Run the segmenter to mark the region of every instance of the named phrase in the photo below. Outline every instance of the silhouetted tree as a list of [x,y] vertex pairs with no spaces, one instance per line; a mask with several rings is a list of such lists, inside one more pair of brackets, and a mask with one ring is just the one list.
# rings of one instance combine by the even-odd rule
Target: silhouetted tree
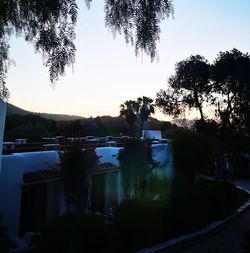
[[194,184],[195,180],[195,175],[201,173],[203,174],[209,172],[211,173],[214,169],[215,157],[215,152],[218,145],[216,140],[212,138],[208,137],[186,129],[175,129],[172,135],[173,162],[175,170],[175,175],[174,182],[179,190],[183,191],[184,188]]
[[143,128],[145,121],[147,121],[148,120],[150,115],[155,112],[154,107],[153,100],[151,98],[144,96],[143,97],[139,97],[137,100],[137,111],[139,115],[141,121],[140,126],[140,136],[142,136]]
[[161,90],[157,93],[156,104],[165,113],[169,115],[177,117],[180,114],[187,109],[196,108],[199,110],[201,120],[204,121],[203,103],[209,99],[211,91],[211,86],[209,81],[210,75],[210,67],[207,61],[204,57],[199,55],[194,55],[196,56],[191,56],[185,60],[178,62],[175,69],[175,75],[171,76],[168,81],[170,87],[166,90]]
[[[5,78],[8,68],[10,62],[9,57],[9,40],[11,35],[24,36],[25,40],[33,44],[35,48],[36,52],[41,52],[44,59],[44,64],[49,70],[51,83],[56,81],[60,75],[64,74],[66,66],[73,64],[75,60],[75,52],[76,50],[74,42],[75,36],[75,26],[77,19],[78,9],[77,0],[5,0],[0,2],[0,96],[5,98],[8,93],[5,84]],[[171,0],[158,0],[146,1],[148,0],[139,1],[129,0],[125,1],[121,0],[116,1],[112,0],[107,0],[105,3],[105,24],[115,33],[124,33],[126,42],[134,45],[136,54],[141,50],[147,54],[154,60],[156,53],[156,43],[159,39],[160,29],[159,25],[161,20],[169,16],[173,10]],[[84,0],[89,8],[91,0]]]
[[137,105],[136,101],[131,100],[127,100],[122,104],[120,106],[120,116],[126,117],[125,118],[130,127],[131,131],[131,135],[133,135],[133,126],[135,122],[137,119]]
[[201,134],[208,135],[216,136],[218,134],[218,130],[219,124],[214,120],[195,120],[193,128],[194,126],[195,131]]
[[222,129],[225,134],[228,130],[231,134],[233,130],[240,131],[249,131],[250,123],[250,62],[250,55],[247,53],[245,54],[236,49],[232,49],[234,50],[224,52],[220,52],[215,60],[212,68],[213,90],[216,94],[214,101],[217,107],[217,112],[219,116],[222,123]]
[[64,191],[65,198],[67,203],[69,207],[72,205],[77,208],[80,212],[84,212],[89,208],[88,203],[90,191],[91,179],[91,174],[94,167],[96,166],[98,159],[94,150],[86,149],[82,149],[80,144],[76,143],[69,150],[64,152],[61,161],[61,167],[63,179]]
[[9,140],[11,141],[17,138],[26,138],[30,141],[37,141],[41,140],[42,137],[52,137],[56,135],[56,122],[53,120],[46,119],[39,116],[30,114],[21,116],[22,115],[18,115],[14,114],[12,115],[8,115],[6,118],[5,129],[4,138],[6,141]]
[[151,162],[151,152],[149,155],[149,151],[146,146],[145,143],[138,139],[128,139],[125,145],[124,149],[121,150],[118,157],[120,163],[122,179],[124,189],[125,199],[129,199],[133,197],[137,197],[142,196],[145,190],[146,184],[147,176],[150,170],[149,165],[150,160]]

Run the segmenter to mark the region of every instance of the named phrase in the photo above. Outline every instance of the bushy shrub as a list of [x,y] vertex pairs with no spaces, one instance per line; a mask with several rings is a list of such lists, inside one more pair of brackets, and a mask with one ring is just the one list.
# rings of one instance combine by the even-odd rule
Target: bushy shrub
[[173,153],[173,160],[174,164],[176,181],[178,185],[177,187],[184,189],[186,186],[194,183],[195,173],[206,173],[214,169],[216,148],[216,142],[212,139],[192,131],[184,129],[179,129],[174,132],[172,137]]
[[10,241],[9,241],[7,236],[3,228],[1,226],[0,229],[0,252],[3,253],[8,253],[11,245],[10,246]]
[[[143,198],[135,198],[124,201],[114,211],[113,224],[105,224],[102,216],[90,215],[80,215],[76,216],[68,214],[49,222],[42,231],[39,243],[39,248],[40,252],[68,253],[95,252],[134,252],[139,249],[150,246],[198,229],[218,219],[222,219],[229,215],[233,214],[237,208],[247,200],[250,196],[244,191],[239,189],[228,183],[222,183],[203,181],[196,184],[192,189],[190,188],[183,194],[175,191],[171,191],[171,184],[167,184],[170,189],[164,189],[163,192],[170,192],[167,198],[159,198],[155,200],[147,196],[143,196]],[[154,190],[159,192],[160,187]]]
[[196,120],[194,124],[194,127],[195,131],[201,134],[210,135],[214,136],[218,134],[218,131],[219,125],[216,121],[212,120],[202,121],[204,120]]
[[163,210],[159,202],[160,201],[156,201],[141,199],[131,199],[123,202],[120,207],[116,209],[115,214],[115,230],[119,237],[120,243],[125,252],[134,252],[131,250],[138,249],[144,247],[149,246],[162,240],[165,235],[163,232],[162,220]]
[[109,252],[104,250],[109,250],[109,239],[105,225],[102,217],[95,215],[86,215],[76,216],[69,214],[67,214],[52,221],[47,224],[41,232],[41,236],[39,242],[39,252],[68,253],[93,252]]
[[245,232],[242,237],[243,237],[243,245],[246,253],[250,253],[250,230],[249,230]]
[[6,233],[6,229],[1,223],[2,219],[2,215],[0,213],[0,251],[1,253],[5,253],[9,252],[9,250],[11,246],[11,244]]
[[133,197],[137,197],[142,195],[145,191],[147,176],[149,172],[149,163],[151,159],[151,154],[149,149],[145,143],[139,139],[128,139],[125,144],[124,149],[120,151],[118,158],[120,163],[120,167],[122,176],[123,186],[126,199]]
[[94,150],[90,149],[82,149],[80,143],[76,143],[71,146],[70,150],[64,151],[61,161],[61,169],[63,178],[64,192],[65,197],[66,201],[69,205],[73,204],[76,207],[81,211],[84,211],[87,207],[88,200],[89,196],[89,190],[91,177],[91,173],[97,164],[98,158]]
[[249,196],[246,192],[238,189],[229,183],[206,182],[203,181],[198,183],[192,188],[187,189],[185,193],[181,193],[177,191],[169,191],[171,192],[168,198],[153,200],[149,198],[131,199],[123,202],[115,211],[115,228],[116,232],[119,236],[120,243],[127,253],[133,250],[145,247],[179,236],[183,234],[192,232],[209,224],[215,220],[222,219],[229,215],[233,214],[237,208],[247,200]]

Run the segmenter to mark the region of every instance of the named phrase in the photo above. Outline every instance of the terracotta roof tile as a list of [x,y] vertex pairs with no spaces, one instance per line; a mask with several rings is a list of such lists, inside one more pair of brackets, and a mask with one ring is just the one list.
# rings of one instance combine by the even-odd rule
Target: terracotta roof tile
[[95,167],[94,171],[97,172],[106,171],[110,171],[117,170],[118,168],[118,167],[110,163],[102,163],[104,164],[99,164]]
[[52,170],[44,170],[35,172],[31,172],[25,173],[23,175],[23,181],[25,184],[36,183],[46,181],[56,180],[60,180],[62,179],[61,172],[62,171],[54,169]]

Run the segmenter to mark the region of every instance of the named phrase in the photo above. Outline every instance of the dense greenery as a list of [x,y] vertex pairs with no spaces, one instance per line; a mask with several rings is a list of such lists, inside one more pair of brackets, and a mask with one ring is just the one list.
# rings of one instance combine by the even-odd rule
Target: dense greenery
[[206,102],[214,112],[210,114],[210,118],[215,119],[217,118],[221,128],[221,134],[227,138],[231,135],[249,135],[250,109],[250,76],[249,72],[250,64],[250,55],[247,53],[243,53],[236,49],[233,50],[219,53],[213,64],[210,65],[206,59],[200,55],[192,56],[185,60],[178,62],[176,65],[175,75],[169,78],[167,90],[162,90],[157,93],[156,104],[165,113],[177,117],[184,111],[190,110],[194,107],[199,109],[201,121],[207,118],[204,114],[203,109],[203,103]]
[[186,185],[189,184],[193,185],[195,183],[196,175],[203,174],[207,174],[214,175],[215,169],[216,155],[218,143],[216,139],[211,138],[187,129],[176,129],[171,133],[173,154],[173,160],[175,171],[175,182],[180,186],[177,188],[185,188]]
[[[124,185],[125,200],[119,205],[113,208],[112,214],[106,219],[102,216],[93,215],[71,212],[48,223],[41,232],[39,247],[40,252],[82,252],[134,252],[139,249],[150,246],[186,233],[192,232],[209,224],[215,220],[222,219],[231,214],[249,198],[248,194],[224,180],[207,181],[196,176],[202,173],[210,173],[217,176],[217,170],[225,168],[217,168],[223,158],[218,141],[190,130],[174,128],[168,128],[168,134],[173,139],[172,144],[174,159],[175,175],[173,181],[167,181],[156,176],[150,171],[149,163],[152,159],[147,144],[138,139],[129,139],[119,157]],[[68,173],[64,174],[68,196],[80,196],[81,192],[85,200],[87,191],[86,170],[79,171],[80,166],[92,165],[87,168],[93,167],[97,159],[79,161],[83,158],[83,151],[67,153],[70,157],[65,156]],[[224,176],[218,179],[225,179]],[[85,176],[81,176],[82,172]]]
[[[125,120],[121,117],[117,117],[105,116],[93,118],[62,121],[57,121],[50,119],[46,119],[41,117],[37,115],[23,115],[23,116],[14,114],[16,115],[7,115],[6,120],[4,138],[6,141],[9,140],[11,141],[17,138],[26,138],[30,141],[39,141],[43,137],[53,137],[57,135],[71,137],[75,137],[91,135],[98,136],[107,136],[111,135],[115,136],[126,135],[131,135],[131,130]],[[147,123],[146,127],[150,129],[158,129],[165,126],[167,124],[165,122],[161,122],[155,119],[151,118]],[[140,121],[136,120],[134,127],[134,132],[138,135],[140,127]]]
[[[194,124],[194,129],[199,133],[210,136],[209,138],[218,139],[218,147],[215,153],[216,161],[218,166],[223,160],[222,156],[227,155],[230,162],[236,167],[240,168],[246,161],[246,157],[250,150],[249,142],[250,134],[250,71],[250,55],[247,53],[243,53],[236,49],[230,51],[220,52],[212,64],[209,64],[205,58],[200,55],[192,56],[187,59],[177,63],[175,73],[168,81],[168,86],[166,90],[162,90],[157,93],[156,104],[164,113],[178,118],[187,112],[191,112],[194,109],[198,109],[200,114],[200,120],[196,120]],[[204,113],[204,107],[210,108],[209,113]]]
[[48,223],[43,229],[41,234],[39,252],[43,253],[45,252],[64,253],[97,252],[101,252],[108,248],[109,242],[111,246],[111,240],[108,240],[107,231],[104,225],[102,216],[90,215],[84,215],[76,216],[69,214],[67,214]]
[[144,142],[138,139],[128,139],[125,144],[124,149],[120,151],[118,158],[120,164],[120,168],[122,177],[124,194],[126,199],[129,199],[133,197],[137,197],[142,196],[145,192],[147,182],[147,178],[150,170],[149,163],[152,159],[150,150]]
[[228,183],[219,183],[202,181],[198,183],[191,189],[180,194],[176,191],[172,191],[172,184],[160,183],[165,185],[164,190],[154,189],[154,194],[159,196],[157,200],[153,200],[149,197],[127,200],[122,203],[114,212],[113,220],[113,224],[106,224],[100,216],[91,216],[87,215],[81,216],[66,215],[55,220],[46,225],[41,234],[41,239],[40,244],[41,252],[71,252],[98,252],[102,251],[109,252],[133,252],[138,249],[153,245],[177,236],[181,234],[191,232],[204,226],[217,219],[223,219],[224,217],[234,213],[235,209],[248,199],[248,194]]
[[89,193],[91,182],[91,173],[96,166],[98,161],[98,158],[94,150],[90,149],[82,149],[80,144],[76,143],[68,150],[64,151],[61,161],[61,168],[63,180],[64,191],[65,199],[70,210],[71,206],[76,212],[85,212],[90,208],[89,204],[90,192]]
[[204,117],[203,106],[204,102],[208,100],[210,96],[211,90],[211,85],[209,85],[210,71],[210,66],[205,58],[199,55],[195,55],[188,58],[188,59],[178,62],[175,69],[175,75],[171,76],[168,81],[169,87],[166,91],[162,90],[157,94],[156,104],[162,109],[164,113],[175,116],[176,117],[183,113],[186,109],[197,108],[199,111],[201,120],[204,121]]
[[124,117],[129,125],[131,129],[131,134],[129,135],[133,136],[134,134],[133,127],[137,119],[137,110],[136,101],[131,100],[127,100],[122,104],[120,106],[120,116]]
[[249,230],[244,234],[243,235],[243,246],[245,250],[246,253],[250,253],[250,230]]
[[4,227],[3,227],[1,223],[2,223],[2,216],[0,213],[0,252],[3,253],[8,253],[11,246],[11,244],[6,232],[8,230]]
[[56,123],[55,121],[42,118],[40,116],[30,115],[25,115],[24,116],[18,115],[11,115],[6,117],[5,126],[4,139],[7,140],[12,141],[17,138],[26,138],[30,140],[36,141],[41,139],[43,137],[50,137],[55,136],[56,132]]
[[133,136],[133,126],[136,121],[137,118],[141,119],[140,120],[140,125],[139,138],[140,136],[141,138],[144,127],[144,123],[148,121],[151,114],[155,112],[154,108],[153,99],[150,98],[145,96],[141,96],[143,97],[138,97],[136,101],[134,100],[128,100],[121,104],[120,109],[120,116],[126,117],[125,118],[129,125],[131,129],[131,133]]

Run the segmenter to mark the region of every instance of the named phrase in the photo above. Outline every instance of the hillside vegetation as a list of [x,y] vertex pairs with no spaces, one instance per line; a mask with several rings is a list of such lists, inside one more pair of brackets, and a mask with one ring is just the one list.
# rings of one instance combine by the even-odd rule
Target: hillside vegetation
[[[75,137],[91,135],[98,136],[104,136],[111,135],[115,136],[128,135],[130,134],[130,129],[124,118],[120,117],[103,116],[92,118],[84,118],[79,116],[75,116],[59,114],[53,114],[29,112],[13,105],[8,104],[5,128],[5,133],[4,137],[5,141],[10,141],[19,138],[26,138],[30,141],[38,141],[43,137],[53,137],[57,135],[61,135],[71,137]],[[172,125],[168,122],[162,122],[154,118],[150,118],[148,122],[145,125],[145,129],[151,129],[160,130]],[[140,123],[139,120],[135,123],[135,135],[139,134]]]

